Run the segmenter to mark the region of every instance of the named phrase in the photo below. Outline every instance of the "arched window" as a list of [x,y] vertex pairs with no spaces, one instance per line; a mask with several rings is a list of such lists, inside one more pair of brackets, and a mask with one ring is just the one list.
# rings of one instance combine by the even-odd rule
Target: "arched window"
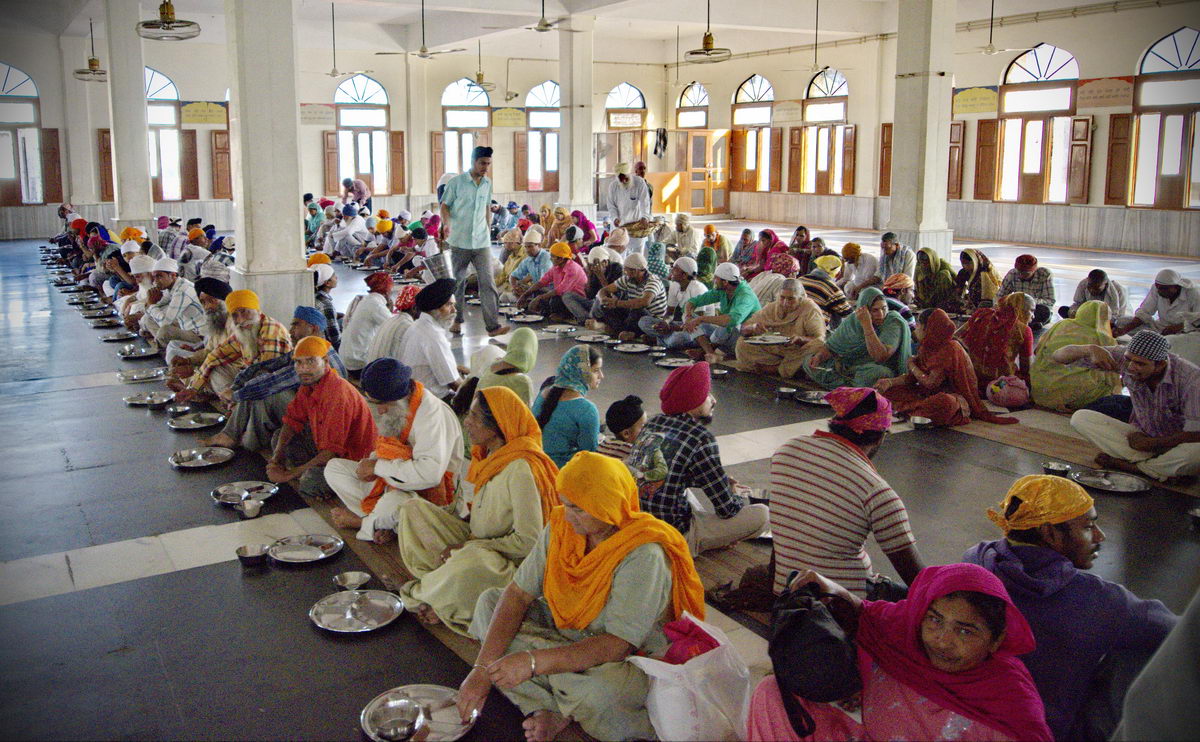
[[731,190],[748,191],[771,191],[772,181],[779,178],[777,157],[772,157],[772,150],[781,148],[784,142],[772,140],[772,104],[775,98],[773,86],[765,77],[754,73],[739,85],[733,97],[732,114],[733,131],[730,142]]
[[644,96],[638,88],[627,82],[622,82],[613,88],[608,94],[605,104],[607,119],[607,125],[610,130],[619,129],[644,128],[646,116],[646,105]]
[[0,61],[0,205],[43,203],[43,179],[40,134],[40,107],[38,90],[32,78],[21,70]]
[[773,85],[765,78],[758,74],[754,74],[745,80],[735,92],[734,103],[757,103],[774,101],[774,94]]
[[470,155],[475,146],[486,145],[490,140],[490,98],[486,90],[468,78],[460,78],[447,85],[442,94],[443,122],[442,159],[434,165],[435,180],[445,173],[467,172],[471,165]]
[[[998,178],[995,200],[1025,203],[1086,203],[1088,194],[1087,161],[1090,157],[1091,117],[1073,117],[1079,69],[1077,61],[1068,51],[1049,44],[1040,43],[1016,57],[1007,67],[1000,90],[1000,107],[999,156],[996,170]],[[1079,157],[1079,151],[1089,151],[1089,157]]]
[[557,191],[559,187],[559,128],[561,124],[561,90],[559,84],[552,80],[546,80],[531,89],[525,99],[527,131],[515,133],[516,168],[520,169],[522,161],[525,166],[522,172],[514,172],[514,189],[520,191]]
[[843,73],[827,66],[815,74],[808,83],[803,104],[803,118],[806,125],[789,130],[788,191],[822,195],[846,195],[854,193],[855,153],[855,126],[846,123],[848,103],[848,83]]
[[709,93],[702,83],[693,81],[684,88],[677,101],[677,128],[706,128],[708,124]]
[[147,109],[149,164],[154,201],[183,201],[182,154],[182,136],[180,124],[179,92],[174,82],[160,71],[146,66],[144,74]]
[[809,122],[846,121],[848,86],[846,78],[840,71],[827,67],[814,75],[807,87],[804,109],[804,119]]
[[390,114],[388,93],[379,82],[365,74],[356,74],[340,82],[334,94],[337,120],[336,135],[337,162],[338,166],[335,179],[327,177],[326,187],[338,192],[342,190],[341,181],[347,178],[363,180],[373,194],[383,195],[392,192],[390,179]]
[[1175,209],[1181,208],[1200,209],[1200,30],[1185,26],[1155,42],[1142,57],[1135,83],[1134,111],[1135,115],[1134,154],[1129,191],[1130,203],[1135,206]]

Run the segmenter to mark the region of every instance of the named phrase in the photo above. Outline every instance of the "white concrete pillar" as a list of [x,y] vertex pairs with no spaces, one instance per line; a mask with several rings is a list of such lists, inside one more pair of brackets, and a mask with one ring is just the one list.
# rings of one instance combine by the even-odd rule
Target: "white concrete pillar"
[[92,119],[90,104],[91,96],[107,95],[107,83],[82,82],[73,78],[73,70],[84,66],[79,64],[81,56],[79,48],[71,48],[68,37],[60,37],[60,49],[64,64],[64,138],[63,162],[66,174],[64,181],[64,199],[75,205],[96,203],[98,199],[97,184],[96,127]]
[[574,15],[560,26],[559,44],[560,50],[560,90],[562,102],[562,121],[560,131],[560,187],[559,202],[572,208],[579,208],[590,216],[595,215],[593,139],[592,123],[594,102],[592,75],[595,17]]
[[899,0],[898,24],[891,198],[891,212],[888,229],[897,233],[900,242],[915,249],[932,247],[945,259],[951,258],[952,234],[946,221],[948,168],[955,20],[955,0]]
[[145,84],[145,69],[141,39],[136,32],[136,24],[142,19],[139,0],[105,0],[109,80],[107,84],[111,122],[112,162],[115,208],[115,226],[117,232],[129,225],[148,231],[152,228],[153,207],[147,138],[148,129]]
[[312,304],[314,292],[311,274],[306,270],[301,219],[296,217],[301,190],[297,72],[301,67],[297,50],[293,0],[225,0],[227,43],[231,74],[230,117],[232,172],[237,249],[232,276],[233,286],[258,292],[264,313],[287,324],[297,304]]
[[[427,87],[427,71],[432,62],[406,54],[404,58],[406,78],[406,148],[407,182],[409,210],[416,216],[435,200],[435,185],[432,181],[430,110],[430,96]],[[440,114],[440,91],[435,92],[433,100]]]

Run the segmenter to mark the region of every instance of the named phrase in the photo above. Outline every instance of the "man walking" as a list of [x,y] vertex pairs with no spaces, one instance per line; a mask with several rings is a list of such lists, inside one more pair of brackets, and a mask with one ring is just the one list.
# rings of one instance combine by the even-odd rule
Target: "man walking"
[[485,327],[489,336],[498,336],[509,332],[510,328],[499,321],[497,292],[494,280],[490,247],[490,208],[493,182],[486,176],[492,161],[493,148],[480,146],[472,151],[472,167],[468,172],[455,176],[446,185],[440,201],[442,239],[451,246],[452,269],[456,283],[455,291],[457,315],[450,332],[461,333],[468,270],[473,265],[476,271]]

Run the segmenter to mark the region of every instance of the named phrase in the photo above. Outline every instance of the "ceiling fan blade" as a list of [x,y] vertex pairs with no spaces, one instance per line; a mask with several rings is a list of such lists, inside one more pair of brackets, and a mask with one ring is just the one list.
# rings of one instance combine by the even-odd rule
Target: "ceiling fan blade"
[[378,56],[399,55],[404,55],[410,52],[375,52],[374,54]]

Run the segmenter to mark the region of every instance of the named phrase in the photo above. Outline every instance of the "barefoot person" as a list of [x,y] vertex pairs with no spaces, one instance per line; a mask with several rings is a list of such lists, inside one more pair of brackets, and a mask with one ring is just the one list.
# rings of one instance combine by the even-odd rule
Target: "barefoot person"
[[325,498],[333,494],[323,475],[324,465],[336,457],[363,459],[369,455],[377,435],[376,426],[365,401],[352,384],[326,363],[325,358],[331,346],[324,338],[311,336],[300,341],[293,352],[293,360],[301,386],[287,408],[266,472],[269,480],[276,483],[296,482],[296,488],[302,495]]
[[573,722],[596,739],[655,739],[645,705],[650,682],[642,671],[624,660],[632,654],[659,655],[669,647],[662,626],[686,612],[701,618],[704,614],[703,589],[683,537],[673,527],[637,509],[637,488],[627,468],[616,459],[592,452],[579,452],[558,475],[556,485],[562,505],[551,511],[549,524],[506,588],[486,590],[478,601],[470,633],[484,641],[472,670],[461,686],[458,706],[462,719],[481,709],[492,686],[499,688],[525,715],[525,736],[532,742],[555,739]]
[[452,503],[457,486],[457,473],[463,464],[461,434],[456,416],[446,404],[427,392],[421,383],[412,379],[411,369],[393,358],[382,358],[371,362],[363,370],[361,381],[363,393],[372,407],[378,435],[373,453],[362,459],[334,458],[325,465],[325,479],[346,507],[333,507],[330,513],[336,527],[358,529],[358,539],[382,544],[392,541],[399,510],[407,499],[420,498],[439,508]]
[[1132,413],[1129,424],[1090,409],[1077,410],[1070,419],[1072,427],[1102,451],[1096,460],[1099,466],[1147,475],[1159,481],[1200,473],[1200,367],[1169,352],[1170,343],[1164,336],[1149,330],[1140,330],[1127,346],[1069,345],[1059,349],[1052,356],[1055,362],[1066,364],[1079,362],[1100,369],[1119,372],[1132,400]]
[[404,502],[399,509],[400,552],[406,568],[416,577],[398,591],[407,606],[415,606],[418,618],[428,624],[443,623],[458,633],[466,635],[479,597],[485,590],[506,586],[539,537],[552,507],[559,505],[554,484],[559,470],[542,450],[540,429],[524,401],[506,387],[488,387],[477,392],[463,424],[474,446],[467,478],[474,488],[469,522],[419,497]]

